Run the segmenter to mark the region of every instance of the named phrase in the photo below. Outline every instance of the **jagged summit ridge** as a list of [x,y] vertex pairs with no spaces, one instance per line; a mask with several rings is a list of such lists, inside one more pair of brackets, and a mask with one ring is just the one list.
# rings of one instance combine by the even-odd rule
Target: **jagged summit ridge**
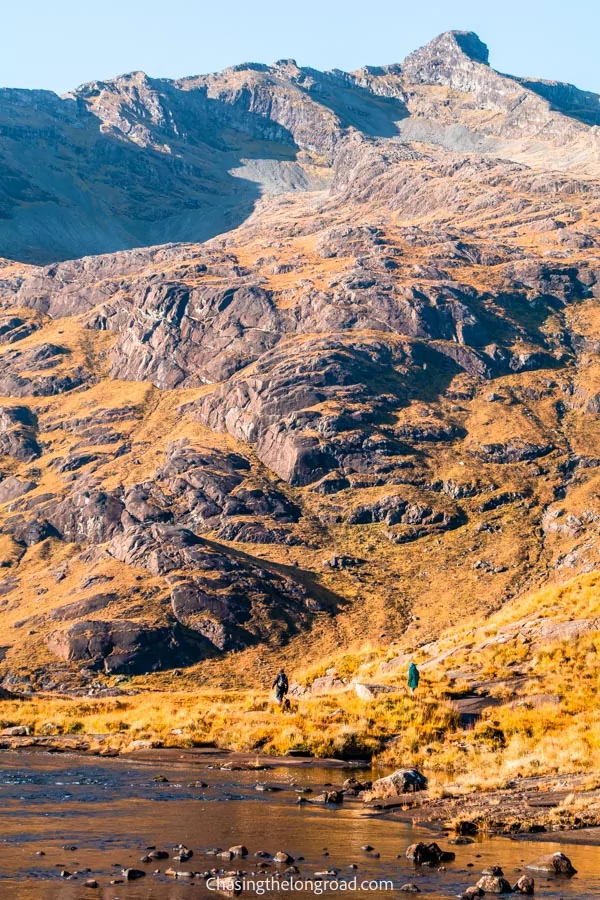
[[0,90],[0,256],[39,263],[174,241],[203,241],[245,222],[261,199],[291,192],[331,192],[339,182],[338,173],[349,149],[369,154],[374,143],[410,145],[409,152],[464,154],[511,160],[542,170],[560,169],[586,176],[598,172],[600,137],[592,128],[599,116],[598,96],[573,87],[502,75],[489,66],[487,46],[472,32],[452,31],[439,36],[398,64],[366,67],[354,73],[314,70],[287,58],[268,66],[251,62],[216,73],[177,79],[155,79],[138,70],[111,80],[89,82],[61,98],[51,92]]
[[407,56],[401,65],[402,72],[409,81],[417,83],[427,83],[452,84],[457,69],[470,70],[474,64],[489,66],[489,53],[487,45],[474,32],[460,31],[449,31],[440,35],[427,44]]

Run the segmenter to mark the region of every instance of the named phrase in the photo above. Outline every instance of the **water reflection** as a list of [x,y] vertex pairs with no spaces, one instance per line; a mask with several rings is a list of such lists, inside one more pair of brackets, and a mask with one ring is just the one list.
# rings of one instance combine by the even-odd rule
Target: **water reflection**
[[[150,874],[154,869],[178,868],[204,872],[216,864],[214,857],[205,854],[206,849],[244,843],[252,855],[238,867],[258,872],[255,852],[285,850],[295,857],[303,879],[334,866],[341,879],[391,879],[396,890],[410,880],[433,899],[451,897],[475,882],[485,865],[501,864],[511,884],[524,864],[542,854],[561,849],[569,854],[580,874],[568,882],[536,877],[536,895],[553,900],[600,896],[600,851],[596,848],[497,839],[455,848],[458,859],[443,872],[416,869],[403,855],[408,844],[420,839],[431,839],[431,834],[400,823],[368,815],[359,803],[346,803],[336,810],[296,804],[296,787],[340,782],[347,774],[342,771],[279,769],[268,772],[230,772],[191,765],[150,767],[121,761],[4,753],[0,758],[0,898],[10,900],[79,900],[83,895],[138,900],[170,900],[187,897],[215,897],[198,878],[189,884]],[[191,862],[177,865],[168,860],[146,865],[139,863],[149,845],[170,850],[180,842],[194,849]],[[110,885],[127,865],[147,870],[148,876],[134,883]],[[60,871],[91,870],[72,882],[60,878]],[[98,891],[85,890],[82,883],[92,874],[102,886]],[[370,843],[381,856],[377,860],[360,849]],[[152,781],[157,770],[168,778],[168,784]],[[265,783],[279,790],[256,790],[257,783]],[[373,897],[372,893],[357,890],[352,897]],[[268,896],[291,896],[281,890]]]

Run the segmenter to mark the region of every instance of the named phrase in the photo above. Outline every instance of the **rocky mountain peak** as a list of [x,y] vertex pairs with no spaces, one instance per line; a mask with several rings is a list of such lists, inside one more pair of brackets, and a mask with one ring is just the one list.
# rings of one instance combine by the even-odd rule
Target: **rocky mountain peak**
[[332,192],[351,183],[356,165],[366,166],[376,144],[398,158],[398,142],[404,143],[400,156],[406,161],[424,145],[442,148],[442,152],[506,159],[543,170],[556,169],[587,176],[598,171],[598,132],[592,126],[600,122],[599,96],[568,86],[505,75],[489,67],[487,46],[471,31],[448,31],[408,56],[401,65],[369,66],[353,73],[299,67],[293,59],[279,59],[273,66],[248,62],[216,73],[172,80],[153,78],[139,71],[85,84],[63,97],[40,91],[0,91],[0,255],[36,264],[176,241],[204,241],[245,223],[261,198],[294,192]]
[[442,34],[409,55],[402,64],[403,76],[412,83],[437,84],[446,84],[456,88],[455,81],[480,66],[489,66],[489,53],[487,45],[474,32],[462,31],[450,31]]

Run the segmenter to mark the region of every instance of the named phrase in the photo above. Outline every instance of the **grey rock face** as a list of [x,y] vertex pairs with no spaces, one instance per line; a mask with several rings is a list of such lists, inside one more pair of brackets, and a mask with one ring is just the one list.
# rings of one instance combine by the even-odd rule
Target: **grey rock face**
[[83,542],[93,544],[106,542],[121,529],[121,517],[124,511],[124,503],[116,492],[109,492],[96,489],[88,489],[84,488],[76,489],[63,500],[51,503],[46,513],[49,520],[63,539],[72,542]]
[[[284,636],[290,627],[290,613],[295,627],[308,623],[311,614],[319,609],[306,590],[292,580],[272,573],[249,560],[243,560],[230,556],[225,550],[207,543],[187,530],[171,526],[154,525],[149,529],[131,528],[111,540],[110,553],[123,562],[145,568],[156,575],[168,575],[171,583],[171,608],[176,619],[188,628],[203,635],[219,650],[228,650],[252,644],[259,640],[269,640]],[[187,570],[194,573],[187,576],[169,574]]]
[[31,481],[22,480],[15,476],[9,476],[0,483],[0,503],[4,503],[8,501],[14,500],[24,495],[36,487],[35,482]]
[[[141,672],[263,643],[279,647],[322,612],[336,611],[338,600],[311,579],[343,586],[373,583],[388,603],[386,576],[405,577],[401,597],[387,608],[401,630],[414,597],[415,547],[383,547],[426,539],[434,566],[443,558],[450,580],[485,576],[491,603],[533,578],[536,558],[555,565],[554,545],[577,538],[576,552],[561,546],[561,567],[593,563],[594,508],[568,510],[578,486],[598,462],[582,437],[571,443],[568,428],[582,409],[592,418],[599,407],[593,361],[600,348],[589,313],[600,298],[598,203],[598,136],[592,127],[594,95],[501,75],[490,67],[486,47],[471,33],[442,34],[400,65],[324,74],[285,61],[172,82],[134,74],[85,86],[69,97],[0,91],[0,251],[49,263],[39,268],[0,259],[0,496],[5,567],[17,569],[0,586],[7,606],[19,601],[33,562],[46,560],[55,580],[39,588],[43,610],[32,625],[53,631],[52,646],[75,673],[79,656]],[[79,596],[96,582],[79,583],[77,596],[63,598],[80,563],[111,571],[111,593]],[[542,635],[522,626],[534,643],[592,625],[578,619]],[[491,536],[509,528],[519,546],[512,560]],[[226,230],[219,240],[131,249],[149,241],[200,240]],[[453,566],[458,545],[478,559],[472,567]],[[547,473],[553,500],[543,497],[533,480]],[[58,257],[101,249],[119,251],[58,262]],[[322,690],[353,688],[328,675]],[[382,790],[402,791],[411,780],[405,775]],[[174,650],[164,655],[155,646],[160,639]],[[457,533],[470,516],[482,521]]]
[[494,444],[484,445],[473,453],[486,461],[504,464],[515,463],[532,460],[548,455],[554,448],[550,445],[540,445],[522,441],[515,440],[511,440],[504,444]]
[[37,419],[28,407],[20,406],[0,407],[0,453],[9,455],[20,461],[30,461],[38,457],[41,451],[37,439]]
[[183,284],[159,283],[140,288],[131,309],[127,310],[120,302],[112,307],[106,306],[102,314],[103,327],[119,329],[119,338],[111,352],[113,377],[129,380],[152,380],[158,387],[171,388],[223,380],[243,365],[255,359],[276,343],[281,329],[278,312],[266,292],[253,286],[216,290],[191,290]]
[[105,608],[118,599],[118,594],[114,593],[109,593],[105,594],[98,594],[88,598],[70,603],[56,609],[51,612],[49,618],[54,621],[62,622],[74,619],[87,617],[89,615]]
[[89,666],[102,667],[108,673],[122,673],[137,674],[195,662],[209,654],[209,645],[203,645],[199,638],[194,638],[175,628],[151,628],[144,625],[124,620],[110,621],[79,621],[63,631],[52,632],[47,639],[47,646],[55,655],[67,661],[84,662]]
[[[346,345],[344,341],[321,339],[304,345],[300,356],[281,351],[265,356],[256,367],[256,374],[233,380],[218,388],[200,403],[196,414],[200,421],[217,430],[227,431],[235,437],[255,444],[258,457],[282,478],[292,484],[304,485],[317,480],[343,464],[354,470],[373,464],[378,441],[370,441],[371,435],[351,433],[352,419],[341,415],[328,419],[308,409],[332,397],[338,404],[372,400],[373,417],[389,403],[398,402],[394,397],[375,397],[368,385],[370,369],[391,364],[395,351],[381,342]],[[401,350],[396,357],[403,359]],[[321,436],[313,436],[316,430]]]

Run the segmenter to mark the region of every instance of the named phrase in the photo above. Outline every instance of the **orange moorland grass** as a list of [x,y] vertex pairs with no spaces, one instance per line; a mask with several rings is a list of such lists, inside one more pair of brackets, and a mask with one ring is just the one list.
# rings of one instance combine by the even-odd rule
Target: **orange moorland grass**
[[[453,646],[452,669],[468,664],[493,685],[491,693],[503,704],[487,709],[473,728],[461,729],[452,696],[468,684],[447,679],[443,664],[423,667],[423,681],[415,698],[405,693],[403,668],[388,676],[378,670],[390,654],[370,642],[352,652],[338,652],[325,662],[294,673],[297,680],[306,686],[331,669],[338,679],[386,682],[392,690],[369,701],[360,700],[352,688],[292,701],[291,712],[282,713],[265,690],[197,690],[186,676],[185,690],[159,691],[151,678],[132,678],[129,685],[140,693],[120,697],[60,699],[41,697],[0,702],[0,725],[26,724],[37,733],[105,735],[105,746],[125,747],[135,739],[149,739],[167,746],[194,746],[211,743],[220,747],[279,755],[291,750],[304,750],[318,757],[371,757],[378,766],[418,765],[424,768],[442,788],[450,782],[457,793],[501,787],[517,776],[582,773],[592,776],[600,767],[600,680],[596,668],[600,634],[593,630],[567,642],[557,640],[541,645],[521,640],[518,632],[508,642],[475,646],[476,639],[494,637],[499,628],[535,615],[536,619],[552,614],[553,622],[598,614],[600,573],[591,573],[515,601],[480,626],[464,627],[441,638],[440,647]],[[515,693],[510,680],[516,664],[529,675]]]
[[81,734],[104,736],[108,745],[123,748],[136,739],[149,739],[166,746],[196,746],[208,744],[240,751],[259,751],[277,756],[291,750],[304,750],[318,757],[348,758],[355,757],[372,758],[391,737],[400,742],[412,759],[416,760],[419,748],[456,727],[456,715],[451,705],[434,699],[417,701],[402,693],[387,694],[368,705],[352,693],[292,701],[290,712],[282,712],[266,692],[203,692],[197,693],[173,693],[151,692],[120,698],[51,699],[37,698],[0,702],[0,723],[3,727],[26,724],[34,734]]

